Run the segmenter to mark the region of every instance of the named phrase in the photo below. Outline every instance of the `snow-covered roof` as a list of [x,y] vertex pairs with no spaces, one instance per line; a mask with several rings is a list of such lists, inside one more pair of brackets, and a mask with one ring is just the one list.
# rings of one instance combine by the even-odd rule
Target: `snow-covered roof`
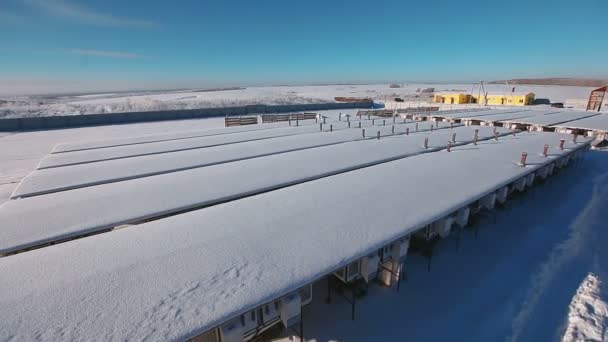
[[[254,125],[214,128],[209,129],[181,131],[158,134],[140,135],[132,137],[84,141],[69,143],[62,143],[55,146],[52,153],[56,153],[91,149],[126,145],[141,144],[145,143],[185,139],[208,136],[229,134],[263,130],[279,128],[288,126],[288,122],[278,122],[276,123],[269,123],[262,125]],[[311,121],[302,121],[299,125],[310,125]]]
[[[457,144],[472,142],[475,129],[479,131],[479,140],[493,137],[493,128],[475,126],[438,130],[432,132],[387,137],[310,149],[177,172],[116,183],[112,183],[9,201],[0,207],[0,220],[3,224],[0,252],[4,254],[67,238],[104,230],[127,223],[133,223],[150,218],[217,203],[274,189],[316,179],[375,164],[403,158],[444,148],[455,132]],[[67,181],[75,174],[65,167],[65,173],[56,177]],[[429,139],[429,149],[423,147],[425,137]],[[498,128],[498,134],[506,134],[509,130]],[[113,174],[120,174],[121,168],[115,168]],[[159,162],[165,164],[165,159]]]
[[604,131],[608,131],[608,114],[601,114],[593,116],[560,124],[555,125],[555,126],[575,128]]
[[598,115],[597,113],[584,112],[580,111],[559,111],[555,113],[551,113],[543,115],[539,115],[513,120],[505,120],[508,122],[519,123],[548,126],[556,125],[576,120],[593,116]]
[[[0,277],[0,339],[32,340],[182,340],[192,337],[252,308],[286,294],[429,223],[547,163],[565,152],[555,148],[559,136],[546,133],[526,133],[497,141],[482,142],[475,149],[470,146],[403,159],[318,180],[116,231],[73,241],[0,259],[0,273],[11,277]],[[523,167],[516,164],[522,151],[528,151],[529,166]],[[545,143],[551,144],[551,156],[546,158],[537,153]],[[369,201],[370,196],[381,196],[383,201]],[[567,149],[575,147],[567,142]]]
[[459,118],[468,118],[478,116],[490,115],[494,114],[503,113],[520,112],[525,110],[521,109],[514,109],[491,109],[483,111],[475,111],[471,112],[463,111],[456,111],[444,112],[442,111],[433,113],[429,113],[430,116],[435,117]]
[[[83,160],[90,160],[98,156],[98,149],[65,153],[53,154],[46,159],[47,163],[67,162],[68,166],[37,169],[27,176],[13,192],[12,198],[28,196],[93,185],[189,169],[280,153],[364,139],[359,129],[346,129],[347,122],[334,123],[334,132],[329,133],[327,126],[322,133],[317,126],[315,133],[303,134],[297,130],[292,131],[293,135],[276,137],[272,139],[261,139],[239,144],[224,144],[203,148],[192,149],[168,153],[146,154],[151,149],[146,145],[129,145],[129,150],[137,156],[86,163],[77,163]],[[400,119],[395,126],[395,134],[404,133],[408,128],[413,133],[417,124],[420,131],[429,130],[434,123],[418,123],[410,122],[403,124]],[[371,139],[379,130],[383,136],[392,133],[392,126],[375,126],[370,129],[371,122],[362,121],[362,127],[367,128],[366,139]],[[119,153],[125,150],[121,147],[103,148],[103,155],[117,155],[112,149],[120,149]],[[439,128],[451,126],[445,123],[440,123]],[[354,128],[358,123],[352,122]],[[232,135],[225,137],[232,139]]]

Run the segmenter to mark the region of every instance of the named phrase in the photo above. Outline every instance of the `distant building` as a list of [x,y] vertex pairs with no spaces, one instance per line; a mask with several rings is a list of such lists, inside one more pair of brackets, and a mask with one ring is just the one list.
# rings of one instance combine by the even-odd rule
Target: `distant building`
[[601,111],[602,107],[608,106],[608,97],[605,96],[606,92],[608,92],[608,86],[603,86],[592,91],[589,98],[587,105],[586,110],[591,111]]
[[476,103],[475,99],[469,94],[461,93],[439,93],[434,95],[433,102],[439,103],[456,104],[461,104]]
[[476,101],[481,104],[494,105],[524,106],[528,105],[532,105],[534,103],[535,93],[512,93],[507,95],[503,94],[491,94],[481,95],[481,97]]

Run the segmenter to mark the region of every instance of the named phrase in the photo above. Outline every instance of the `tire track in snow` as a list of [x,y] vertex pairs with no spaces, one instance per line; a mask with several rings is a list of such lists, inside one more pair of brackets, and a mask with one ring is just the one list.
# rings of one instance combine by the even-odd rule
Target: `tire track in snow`
[[605,229],[598,220],[598,216],[602,215],[603,207],[608,201],[608,171],[594,178],[592,197],[585,207],[569,227],[570,233],[569,238],[554,248],[546,261],[540,267],[539,272],[532,278],[531,283],[520,310],[514,317],[512,323],[512,332],[507,341],[514,342],[519,341],[520,336],[536,307],[541,296],[565,264],[580,254],[587,245],[592,236],[591,232],[595,229]]

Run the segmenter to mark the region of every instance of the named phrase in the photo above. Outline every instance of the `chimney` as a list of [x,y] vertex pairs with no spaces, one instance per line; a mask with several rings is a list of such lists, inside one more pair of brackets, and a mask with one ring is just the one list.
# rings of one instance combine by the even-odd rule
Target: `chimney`
[[543,150],[543,156],[546,157],[548,156],[548,152],[549,146],[548,144],[545,144]]
[[560,150],[563,150],[564,149],[564,145],[565,141],[564,139],[560,139],[560,143],[559,146]]
[[428,147],[428,137],[426,137],[424,141],[424,148],[427,149]]
[[526,166],[527,153],[526,152],[522,152],[520,162],[520,166],[524,167],[525,166]]

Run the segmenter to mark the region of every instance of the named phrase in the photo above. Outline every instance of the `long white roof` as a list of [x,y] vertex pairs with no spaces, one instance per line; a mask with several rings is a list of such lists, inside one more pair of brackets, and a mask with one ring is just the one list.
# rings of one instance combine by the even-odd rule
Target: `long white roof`
[[[524,133],[514,137],[480,143],[475,149],[469,146],[407,158],[322,179],[120,230],[73,241],[0,259],[0,274],[11,274],[0,278],[0,339],[31,340],[182,340],[192,337],[252,308],[286,294],[431,222],[543,165],[565,152],[555,148],[558,136],[546,133]],[[546,143],[551,144],[552,156],[545,158],[536,153]],[[528,151],[529,166],[522,167],[516,164],[522,151]]]
[[495,114],[503,113],[522,112],[526,110],[522,109],[515,109],[511,108],[509,109],[492,109],[477,111],[448,111],[450,112],[441,111],[427,114],[432,117],[458,118],[469,118],[479,116],[485,116]]
[[[230,134],[221,134],[185,139],[172,140],[115,146],[75,151],[67,153],[52,153],[41,160],[38,169],[95,162],[116,159],[197,149],[216,146],[277,138],[301,134],[320,133],[320,125],[292,126],[242,132]],[[323,126],[323,130],[329,130],[331,126],[335,130],[349,130],[355,134],[352,128],[348,129],[346,120],[338,122],[328,122]],[[362,127],[368,127],[372,126],[372,120],[361,120]],[[383,120],[374,120],[375,125],[383,124]],[[392,119],[384,119],[385,124],[392,124]],[[351,122],[351,127],[357,126],[360,122]],[[403,121],[397,121],[396,125],[403,124]]]
[[[287,122],[279,122],[277,123],[269,123],[261,125],[252,125],[204,129],[173,132],[158,134],[139,135],[133,137],[93,140],[69,143],[62,143],[55,146],[52,153],[57,153],[109,147],[139,144],[154,142],[167,141],[185,139],[208,136],[230,134],[286,127],[290,127]],[[315,121],[309,120],[298,123],[303,126],[310,125]]]
[[[127,181],[102,185],[9,201],[0,206],[0,220],[3,224],[0,242],[0,253],[4,254],[47,243],[111,228],[123,224],[208,205],[332,175],[371,165],[445,148],[453,133],[457,133],[457,144],[472,142],[475,128],[479,130],[479,139],[493,137],[492,129],[485,127],[460,127],[424,133],[415,133],[408,136],[391,136],[376,140],[367,140],[258,158]],[[423,147],[425,137],[429,139],[429,149]],[[498,129],[500,135],[509,131]]]
[[[45,168],[36,170],[26,177],[13,192],[12,198],[29,196],[130,179],[235,161],[281,153],[359,140],[363,139],[362,132],[357,129],[344,129],[346,124],[340,123],[344,128],[333,132],[321,132],[306,134],[299,134],[268,139],[263,139],[240,144],[226,144],[204,148],[107,160],[88,163],[69,165],[62,167]],[[409,123],[395,125],[395,134],[402,134],[408,129],[414,133],[416,125],[420,131],[429,130],[431,126],[442,128],[452,127],[445,123]],[[380,131],[382,136],[392,134],[391,126],[375,126],[366,128],[366,139],[370,139]],[[88,153],[96,154],[98,149],[57,154],[64,160],[69,160],[72,153],[79,154],[73,158],[81,158]],[[145,145],[133,145],[129,148],[133,148],[146,149]],[[105,148],[105,154],[112,153],[112,148]]]
[[558,111],[560,112],[534,116],[519,119],[511,120],[504,120],[508,122],[519,123],[548,126],[556,125],[576,120],[593,116],[598,115],[597,113],[593,113],[578,111]]
[[604,131],[608,131],[608,114],[601,114],[590,117],[572,121],[565,123],[555,125],[555,126],[575,128]]
[[53,153],[48,155],[40,161],[39,168],[46,168],[78,164],[115,159],[180,151],[215,146],[253,141],[264,139],[268,139],[299,134],[315,133],[319,131],[319,126],[308,125],[307,126],[289,127],[249,131],[233,134],[214,135],[185,139],[171,140],[128,145],[115,146],[69,152],[70,153]]

